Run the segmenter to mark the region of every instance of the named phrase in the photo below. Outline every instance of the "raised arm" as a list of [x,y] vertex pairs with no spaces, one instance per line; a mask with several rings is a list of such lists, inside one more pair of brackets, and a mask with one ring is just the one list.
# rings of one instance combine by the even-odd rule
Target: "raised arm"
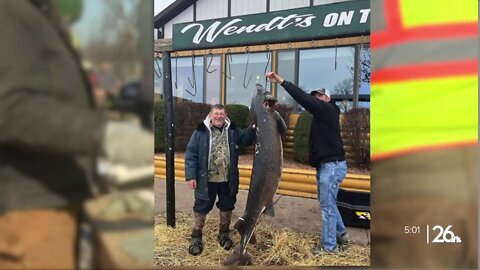
[[277,74],[273,72],[266,73],[268,79],[272,82],[276,83],[280,83],[281,86],[302,106],[308,111],[313,114],[320,114],[325,113],[327,109],[327,105],[310,95],[305,92],[300,88],[294,84],[288,81],[283,79],[282,77]]

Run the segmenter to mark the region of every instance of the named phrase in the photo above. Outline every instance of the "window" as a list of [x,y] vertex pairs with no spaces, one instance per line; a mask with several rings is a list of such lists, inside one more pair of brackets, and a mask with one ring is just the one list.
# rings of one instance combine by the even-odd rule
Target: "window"
[[[226,88],[226,104],[241,104],[250,106],[252,97],[256,89],[255,84],[262,84],[265,88],[265,70],[267,72],[271,70],[271,52],[261,52],[259,53],[248,53],[231,55],[231,64],[228,58],[226,62],[227,63],[226,70],[227,75],[231,76],[229,80],[227,77]],[[270,92],[270,83],[267,83],[266,89]],[[247,64],[247,59],[248,61],[248,67]]]
[[180,100],[186,100],[199,103],[203,102],[203,71],[204,67],[203,62],[203,56],[198,56],[193,58],[194,59],[192,62],[192,57],[172,57],[171,63],[172,75],[172,86],[173,96]]
[[154,93],[159,94],[163,94],[163,72],[162,59],[157,57],[155,58],[154,59]]
[[[336,48],[331,48],[311,49],[301,50],[299,56],[299,85],[304,91],[308,92],[323,87],[328,89],[332,95],[348,96],[353,94],[353,84],[354,61],[355,57],[354,52],[354,47],[340,47]],[[343,111],[349,109],[348,106],[351,106],[351,102],[347,103],[341,102],[338,104]],[[342,108],[343,103],[346,107]]]
[[[370,96],[370,79],[371,67],[371,63],[370,59],[371,55],[370,45],[368,44],[364,44],[361,46],[360,59],[360,71],[359,94],[362,95],[366,95]],[[359,102],[359,107],[364,107],[369,108],[370,106],[370,102],[360,101]]]
[[[353,70],[354,48],[352,47],[342,47],[337,49],[337,53],[335,53],[335,48],[316,49],[300,50],[299,69],[299,85],[307,92],[323,87],[328,89],[333,94],[344,95],[353,94]],[[337,55],[335,60],[335,54]]]
[[[282,51],[278,53],[278,74],[284,78],[284,79],[295,83],[296,67],[296,55],[295,51]],[[288,94],[282,86],[277,85],[277,98],[280,104],[285,104],[295,108],[296,104],[295,100]]]
[[205,87],[206,85],[205,94],[205,102],[208,104],[216,104],[221,103],[220,99],[221,85],[221,57],[218,55],[205,55],[205,64],[206,68],[205,77]]

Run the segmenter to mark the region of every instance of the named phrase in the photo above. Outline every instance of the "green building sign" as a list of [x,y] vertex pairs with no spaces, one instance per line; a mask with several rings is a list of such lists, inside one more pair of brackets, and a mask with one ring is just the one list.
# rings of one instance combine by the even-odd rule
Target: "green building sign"
[[369,34],[370,28],[370,4],[368,0],[358,0],[345,2],[265,13],[219,19],[177,24],[173,25],[173,50],[180,50],[213,48],[220,47],[237,46],[306,40],[363,35]]

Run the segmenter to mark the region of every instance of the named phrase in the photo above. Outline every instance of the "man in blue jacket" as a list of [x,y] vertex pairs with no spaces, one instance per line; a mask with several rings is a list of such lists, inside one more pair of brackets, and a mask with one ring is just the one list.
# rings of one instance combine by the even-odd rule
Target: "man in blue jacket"
[[322,214],[322,227],[321,240],[312,252],[316,255],[324,255],[338,252],[337,244],[346,244],[349,240],[344,223],[337,207],[336,200],[339,188],[339,186],[346,176],[347,168],[340,131],[339,117],[340,109],[334,104],[330,103],[331,99],[329,91],[323,88],[317,90],[311,91],[310,95],[297,86],[290,82],[285,80],[274,72],[266,73],[266,75],[272,83],[280,83],[285,90],[302,106],[313,115],[309,140],[310,145],[309,154],[309,164],[317,169],[317,188]]
[[218,200],[216,204],[220,211],[220,219],[218,241],[223,248],[228,250],[233,246],[233,242],[229,236],[229,229],[232,211],[236,202],[236,195],[238,191],[239,180],[238,161],[238,145],[252,145],[256,133],[252,127],[243,130],[235,126],[227,117],[227,113],[223,105],[218,104],[212,106],[210,112],[203,122],[198,126],[191,137],[187,147],[185,156],[186,168],[186,180],[190,188],[194,190],[195,200],[193,209],[195,219],[191,237],[191,244],[188,252],[193,255],[198,255],[203,251],[202,232],[206,216],[212,209],[218,194]]

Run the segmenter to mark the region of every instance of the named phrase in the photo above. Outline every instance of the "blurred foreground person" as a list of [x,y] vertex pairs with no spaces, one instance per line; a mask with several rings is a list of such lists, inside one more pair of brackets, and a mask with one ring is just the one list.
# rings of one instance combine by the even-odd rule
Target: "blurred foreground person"
[[371,227],[372,266],[376,268],[459,269],[478,268],[477,216],[478,96],[478,29],[478,1],[467,1],[454,6],[448,1],[372,1],[372,76],[371,145],[372,161],[371,165],[372,191],[371,211],[374,216]]
[[[96,179],[96,158],[101,155],[114,162],[134,166],[141,164],[151,164],[153,159],[153,140],[151,135],[138,128],[133,128],[129,125],[107,122],[104,116],[96,110],[92,93],[78,59],[63,28],[64,22],[54,1],[3,0],[0,4],[0,64],[0,269],[28,268],[57,269],[71,269],[76,267],[75,259],[77,224],[82,202],[90,196],[101,192],[102,186]],[[72,5],[80,6],[79,1],[67,1]]]

